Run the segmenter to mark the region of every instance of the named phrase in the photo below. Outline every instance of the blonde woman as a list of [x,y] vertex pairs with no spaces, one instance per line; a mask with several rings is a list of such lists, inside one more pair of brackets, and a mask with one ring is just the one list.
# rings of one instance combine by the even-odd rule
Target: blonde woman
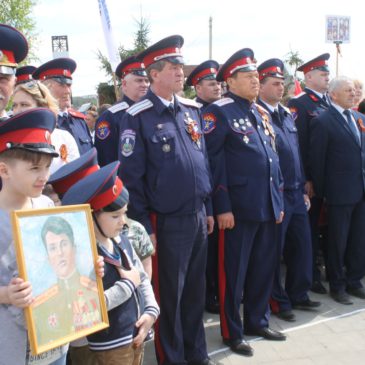
[[[49,108],[57,116],[59,111],[56,100],[55,100],[46,86],[36,81],[31,81],[16,86],[13,95],[13,113],[15,114],[32,108],[39,107]],[[53,159],[50,169],[51,174],[65,164],[79,157],[79,151],[74,137],[67,131],[56,128],[52,134],[52,143],[59,154],[59,157]]]

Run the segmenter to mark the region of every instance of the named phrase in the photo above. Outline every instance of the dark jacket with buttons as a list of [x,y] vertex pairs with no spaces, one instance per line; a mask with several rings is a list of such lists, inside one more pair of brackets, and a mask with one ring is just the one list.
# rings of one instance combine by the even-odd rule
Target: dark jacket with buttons
[[212,199],[215,215],[231,211],[237,219],[260,222],[278,219],[283,208],[283,184],[278,155],[275,150],[275,137],[269,116],[265,110],[260,106],[229,92],[226,97],[209,105],[203,114],[205,138],[214,182]]
[[173,215],[183,215],[198,212],[209,199],[211,189],[210,174],[204,139],[201,130],[201,118],[199,108],[195,101],[181,98],[175,96],[175,113],[171,112],[150,89],[146,96],[139,102],[128,109],[122,120],[119,150],[119,158],[121,162],[120,175],[130,194],[129,216],[143,224],[148,232],[152,232],[151,223],[149,217],[150,212]]

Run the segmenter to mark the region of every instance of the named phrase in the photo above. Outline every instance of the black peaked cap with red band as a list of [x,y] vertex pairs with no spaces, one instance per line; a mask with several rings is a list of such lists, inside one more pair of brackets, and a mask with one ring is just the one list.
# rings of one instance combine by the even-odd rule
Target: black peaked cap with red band
[[15,69],[19,63],[25,59],[28,53],[28,44],[26,39],[22,33],[16,29],[8,25],[0,24],[0,73],[4,74],[8,74],[15,75]]
[[113,203],[118,203],[121,208],[128,203],[129,195],[127,190],[120,179],[117,174],[120,163],[118,160],[103,167],[82,179],[72,186],[65,194],[62,199],[62,205],[85,204],[89,203],[91,207],[95,212]]
[[16,82],[17,86],[19,84],[26,83],[33,80],[32,74],[36,69],[36,67],[31,65],[25,65],[27,66],[22,66],[16,69],[16,78],[17,78]]
[[325,53],[307,62],[300,66],[300,67],[296,70],[301,71],[305,74],[311,71],[316,69],[327,72],[330,72],[327,60],[331,57],[329,53]]
[[276,58],[272,58],[265,61],[258,66],[257,70],[259,73],[259,77],[260,81],[266,78],[267,77],[272,77],[284,79],[284,64],[281,60]]
[[163,39],[152,45],[143,51],[139,55],[138,53],[138,58],[142,59],[144,64],[146,68],[152,64],[161,60],[168,61],[172,63],[179,64],[185,64],[182,56],[181,49],[184,43],[183,37],[179,35],[174,35]]
[[135,56],[132,56],[127,58],[118,65],[116,69],[115,74],[121,79],[123,79],[126,75],[131,74],[133,74],[137,76],[142,76],[147,77],[147,75],[146,70],[142,61],[142,60]]
[[33,152],[49,154],[55,157],[59,157],[51,143],[51,135],[56,125],[56,118],[53,112],[46,108],[35,108],[18,114],[8,119],[0,121],[0,153],[15,148],[26,150]]
[[72,84],[72,75],[75,70],[77,66],[75,61],[70,58],[57,58],[43,64],[36,69],[32,75],[34,79],[42,81],[48,79],[54,79],[61,83],[68,84]]
[[194,86],[200,82],[201,80],[208,79],[213,80],[211,79],[216,79],[217,74],[218,72],[219,66],[218,62],[217,62],[213,60],[208,60],[204,62],[203,62],[194,69],[189,76],[186,81],[187,86]]
[[80,180],[85,177],[96,171],[100,168],[98,164],[97,157],[97,151],[95,147],[94,147],[82,155],[78,158],[64,165],[51,175],[48,183],[52,185],[54,190],[57,194],[62,195],[66,193],[69,189],[71,187]]
[[226,81],[228,77],[232,77],[234,73],[238,72],[238,71],[242,72],[257,71],[256,62],[254,58],[254,52],[249,48],[244,48],[234,53],[221,67],[217,75],[217,81]]

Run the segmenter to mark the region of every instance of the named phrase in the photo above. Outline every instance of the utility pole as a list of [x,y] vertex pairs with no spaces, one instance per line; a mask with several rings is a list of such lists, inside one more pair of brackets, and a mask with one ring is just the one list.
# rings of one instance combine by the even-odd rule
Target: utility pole
[[209,19],[209,59],[212,59],[212,16],[210,16]]

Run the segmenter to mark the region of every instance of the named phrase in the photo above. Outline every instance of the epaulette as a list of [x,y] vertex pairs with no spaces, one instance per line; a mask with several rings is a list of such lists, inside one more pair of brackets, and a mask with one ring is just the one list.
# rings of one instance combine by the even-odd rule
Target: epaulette
[[202,103],[198,102],[195,100],[195,101],[199,108],[200,108],[204,105]]
[[175,96],[179,102],[180,103],[184,105],[194,107],[199,109],[200,108],[199,103],[198,104],[195,100],[181,97],[177,95],[175,95]]
[[303,91],[304,92],[302,92],[299,94],[292,97],[292,99],[296,99],[306,94],[307,94],[307,93]]
[[115,113],[119,111],[125,110],[129,108],[129,104],[127,102],[123,101],[124,102],[121,102],[108,108],[108,111],[112,112],[110,113]]
[[85,115],[82,113],[73,109],[68,109],[67,111],[71,116],[83,119],[85,119]]
[[153,104],[149,99],[145,99],[133,105],[129,108],[127,109],[127,113],[133,116],[134,116],[145,110],[146,110],[152,107],[153,105]]
[[59,288],[58,284],[56,284],[52,286],[44,292],[36,297],[35,298],[32,304],[33,307],[36,307],[44,303],[59,293]]
[[220,106],[223,106],[227,104],[233,103],[234,101],[233,99],[229,97],[225,97],[225,98],[220,99],[214,102],[213,104]]
[[255,104],[255,105],[257,109],[260,113],[262,115],[264,113],[268,114],[269,116],[269,112],[264,108],[260,105],[256,103]]
[[97,286],[95,281],[90,279],[89,277],[85,276],[80,276],[80,283],[82,286],[94,291],[97,292]]

